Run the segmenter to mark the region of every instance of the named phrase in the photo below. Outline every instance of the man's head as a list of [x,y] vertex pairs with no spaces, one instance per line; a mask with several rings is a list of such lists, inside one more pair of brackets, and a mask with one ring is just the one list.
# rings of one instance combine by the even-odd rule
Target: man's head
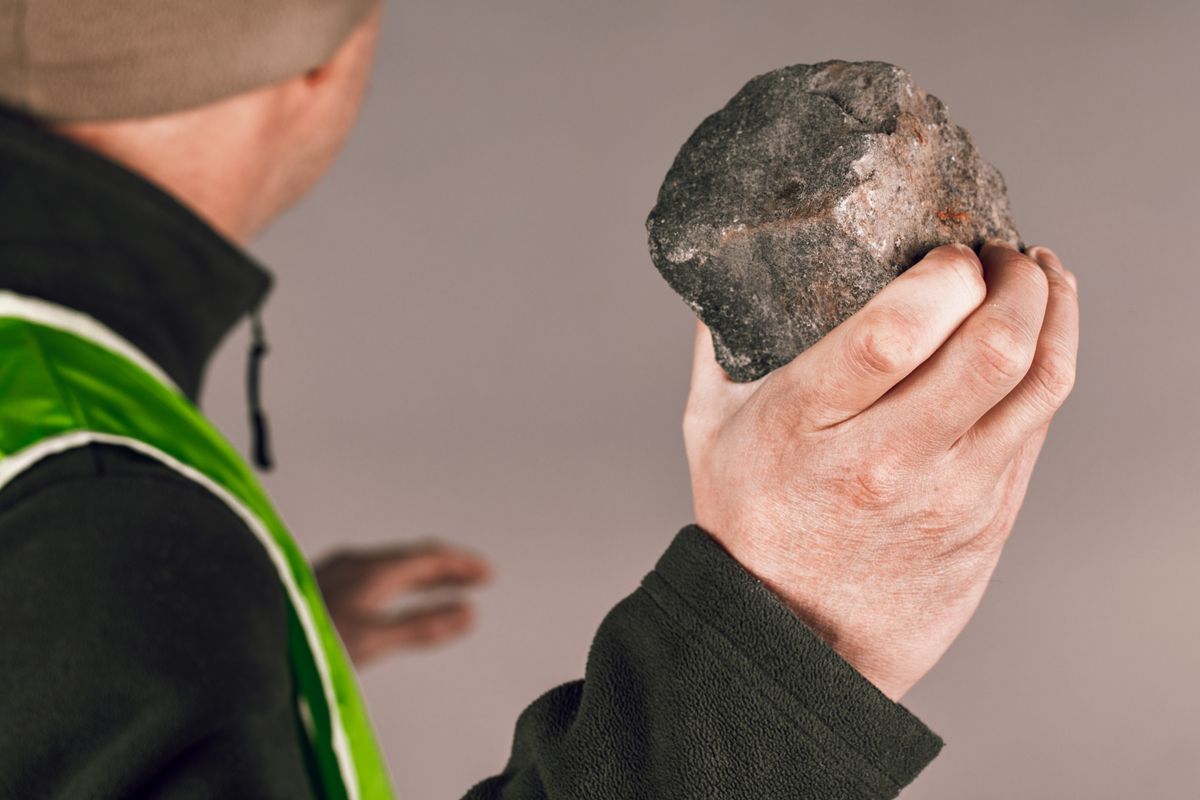
[[[335,0],[254,0],[251,4],[285,15],[295,5],[302,22],[290,26],[290,36],[262,43],[267,52],[249,51],[250,65],[230,65],[228,75],[194,81],[189,73],[176,81],[177,91],[110,91],[102,102],[88,101],[86,91],[74,91],[61,75],[40,94],[27,88],[36,84],[37,58],[11,68],[32,73],[17,81],[11,73],[0,78],[0,93],[11,96],[10,85],[26,88],[25,102],[12,103],[42,120],[47,127],[135,170],[172,192],[228,237],[244,243],[309,190],[332,162],[348,135],[364,96],[381,23],[382,0],[358,0],[353,18],[329,13]],[[137,80],[170,83],[175,77],[160,70],[195,68],[195,58],[164,59],[161,42],[149,41],[145,61],[155,62],[157,71],[138,75]],[[177,2],[154,4],[145,12],[160,17],[159,26],[175,38],[188,15]],[[225,68],[208,51],[198,55],[213,71]],[[215,45],[212,31],[196,31],[194,39]],[[332,49],[315,38],[334,36]],[[11,70],[0,54],[0,75]],[[273,32],[281,26],[255,18]],[[128,114],[128,110],[149,110],[153,113]],[[126,5],[146,0],[118,0]],[[0,0],[0,11],[12,1]],[[81,84],[93,79],[80,74]],[[237,37],[227,29],[218,33]]]

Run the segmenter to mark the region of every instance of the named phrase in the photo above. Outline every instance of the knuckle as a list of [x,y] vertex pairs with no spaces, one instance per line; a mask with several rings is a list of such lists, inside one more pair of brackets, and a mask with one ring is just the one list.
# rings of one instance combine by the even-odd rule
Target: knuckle
[[1050,282],[1045,269],[1033,259],[1027,255],[1019,253],[1013,253],[1006,267],[1022,280],[1040,286],[1042,291],[1046,291]]
[[875,510],[889,506],[895,501],[900,484],[899,471],[888,459],[875,459],[861,465],[852,471],[845,485],[848,502],[855,508],[861,510]]
[[884,374],[893,374],[904,369],[911,356],[912,322],[901,312],[891,307],[883,306],[866,314],[849,339],[846,350],[846,357],[854,369],[871,375]]
[[1005,386],[1015,384],[1030,369],[1034,348],[1031,338],[1021,325],[1002,316],[992,316],[981,324],[981,328],[970,342],[980,376],[990,384],[996,386]]
[[1029,372],[1029,377],[1036,393],[1045,406],[1052,410],[1060,407],[1072,390],[1075,382],[1075,359],[1062,348],[1054,347],[1048,349],[1035,360]]

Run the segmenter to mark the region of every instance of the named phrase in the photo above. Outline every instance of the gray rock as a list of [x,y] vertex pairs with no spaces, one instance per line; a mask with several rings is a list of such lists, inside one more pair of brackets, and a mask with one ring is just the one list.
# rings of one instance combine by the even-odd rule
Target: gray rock
[[683,146],[667,174],[647,222],[651,256],[659,272],[712,330],[717,360],[734,381],[751,381],[786,363],[863,306],[877,292],[936,245],[958,241],[976,247],[992,236],[1022,246],[1011,216],[1001,173],[980,158],[967,131],[951,122],[942,102],[915,85],[907,71],[886,63],[833,61],[782,68],[751,79],[723,108],[703,121]]

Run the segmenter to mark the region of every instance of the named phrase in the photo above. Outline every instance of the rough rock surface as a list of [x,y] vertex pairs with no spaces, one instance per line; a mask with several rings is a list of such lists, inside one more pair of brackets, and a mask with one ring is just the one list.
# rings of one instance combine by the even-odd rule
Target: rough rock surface
[[875,293],[937,245],[958,241],[976,247],[994,236],[1021,246],[1000,173],[980,158],[967,131],[951,122],[942,102],[915,85],[907,71],[884,62],[828,62],[782,68],[752,79],[721,109],[704,120],[683,146],[667,174],[647,223],[653,264],[712,331],[718,362],[735,381],[751,381],[790,361],[864,305]]

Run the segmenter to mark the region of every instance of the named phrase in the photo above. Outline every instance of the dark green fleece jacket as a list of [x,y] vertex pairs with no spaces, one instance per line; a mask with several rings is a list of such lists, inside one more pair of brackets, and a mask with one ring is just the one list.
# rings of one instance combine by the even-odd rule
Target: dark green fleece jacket
[[[287,655],[285,597],[267,556],[241,520],[211,494],[155,462],[119,446],[95,445],[49,457],[0,489],[0,798],[311,798]],[[583,679],[563,684],[533,700],[516,722],[510,759],[495,776],[461,775],[467,798],[585,800],[592,798],[893,798],[939,751],[942,741],[900,705],[890,701],[843,660],[700,528],[687,524],[636,589],[615,605],[594,635]],[[101,321],[140,348],[194,400],[211,353],[233,325],[261,302],[270,287],[270,274],[166,192],[116,164],[6,111],[0,113],[0,288],[77,309]]]

